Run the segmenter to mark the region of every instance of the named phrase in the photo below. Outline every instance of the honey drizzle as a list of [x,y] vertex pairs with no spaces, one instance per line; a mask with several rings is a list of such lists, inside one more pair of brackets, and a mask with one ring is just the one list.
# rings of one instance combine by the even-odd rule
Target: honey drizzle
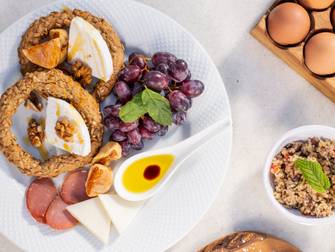
[[43,161],[47,160],[49,158],[49,154],[46,148],[43,143],[40,147],[36,147],[32,146],[28,137],[29,136],[24,136],[23,138],[23,142],[27,145],[31,146],[38,150],[40,156]]

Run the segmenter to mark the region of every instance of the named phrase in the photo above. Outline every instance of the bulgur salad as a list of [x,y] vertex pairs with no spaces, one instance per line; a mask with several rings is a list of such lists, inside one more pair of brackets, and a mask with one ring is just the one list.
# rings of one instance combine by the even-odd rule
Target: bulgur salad
[[[284,146],[272,161],[271,168],[271,173],[273,177],[274,195],[277,201],[287,208],[291,208],[299,210],[302,214],[317,217],[324,217],[332,215],[335,205],[335,140],[326,139],[326,138],[313,137],[306,140],[301,140],[292,142]],[[298,162],[315,165],[319,173],[310,180],[306,176],[305,171],[300,168]],[[325,185],[321,183],[321,189],[315,186],[314,182],[320,179],[324,179]],[[311,169],[309,174],[315,175],[315,170]]]

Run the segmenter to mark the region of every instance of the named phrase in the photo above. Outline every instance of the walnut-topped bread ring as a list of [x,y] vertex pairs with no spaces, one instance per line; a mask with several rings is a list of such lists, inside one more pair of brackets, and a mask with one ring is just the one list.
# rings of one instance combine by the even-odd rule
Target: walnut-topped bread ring
[[[25,77],[6,90],[2,95],[0,99],[0,149],[8,160],[17,166],[20,171],[29,176],[52,177],[56,176],[64,172],[71,171],[90,163],[93,157],[97,152],[102,143],[103,131],[102,119],[98,103],[90,93],[83,89],[80,84],[76,82],[70,77],[62,73],[62,71],[55,69],[47,71],[35,72],[26,74]],[[29,96],[33,90],[45,97],[51,96],[57,98],[62,99],[70,103],[76,108],[83,118],[89,130],[91,141],[91,153],[86,156],[80,156],[72,154],[67,154],[51,157],[47,160],[43,162],[34,158],[32,155],[27,152],[17,143],[16,138],[11,129],[13,123],[12,118],[20,104],[22,104]]]
[[52,12],[48,15],[40,18],[34,21],[23,35],[18,51],[19,60],[21,67],[21,72],[24,74],[28,72],[32,72],[37,70],[41,70],[42,68],[30,62],[23,52],[23,50],[40,43],[48,36],[50,30],[57,28],[61,28],[67,30],[70,28],[71,21],[74,17],[78,16],[84,19],[100,31],[102,36],[106,42],[112,56],[113,62],[113,73],[110,79],[106,82],[101,80],[97,83],[93,93],[93,95],[99,102],[105,99],[111,91],[117,78],[117,75],[123,66],[124,58],[124,47],[119,37],[110,24],[102,18],[99,18],[86,11],[82,11],[77,9],[71,10],[67,9],[59,12]]

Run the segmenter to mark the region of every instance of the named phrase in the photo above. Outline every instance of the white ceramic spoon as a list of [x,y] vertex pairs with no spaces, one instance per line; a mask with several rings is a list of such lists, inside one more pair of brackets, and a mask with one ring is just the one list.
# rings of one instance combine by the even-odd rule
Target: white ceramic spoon
[[[227,120],[222,120],[217,122],[211,126],[191,137],[175,145],[157,150],[148,151],[136,155],[124,161],[116,170],[114,178],[114,188],[118,195],[126,200],[131,201],[142,201],[151,197],[157,193],[169,180],[176,171],[180,168],[182,163],[188,158],[199,148],[210,140],[215,136],[223,132],[231,122]],[[124,173],[129,166],[134,162],[141,159],[148,157],[159,155],[163,155],[166,154],[172,154],[175,158],[173,162],[168,170],[164,176],[154,187],[144,192],[138,193],[131,192],[127,190],[124,186],[122,179]]]

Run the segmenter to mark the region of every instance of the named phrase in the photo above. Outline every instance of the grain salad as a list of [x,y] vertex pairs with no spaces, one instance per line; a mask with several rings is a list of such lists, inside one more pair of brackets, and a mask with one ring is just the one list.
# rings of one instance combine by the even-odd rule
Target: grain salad
[[[335,182],[335,140],[332,140],[324,138],[313,137],[306,140],[301,140],[290,143],[283,147],[279,153],[274,158],[271,167],[271,174],[273,175],[274,191],[274,196],[278,202],[288,208],[298,209],[302,214],[317,217],[324,217],[332,215],[335,204],[335,187],[333,186]],[[295,161],[301,158],[318,162],[322,167],[323,171],[328,178],[331,184],[329,189],[322,193],[315,191],[306,181],[300,170],[294,165]]]

